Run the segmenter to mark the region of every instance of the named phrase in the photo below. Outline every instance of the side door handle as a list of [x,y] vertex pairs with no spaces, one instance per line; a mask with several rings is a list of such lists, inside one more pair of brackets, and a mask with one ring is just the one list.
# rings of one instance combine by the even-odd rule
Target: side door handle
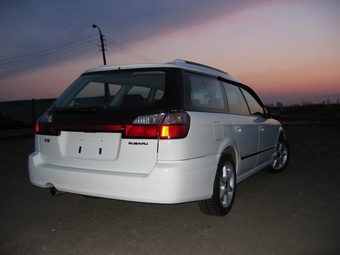
[[234,126],[235,133],[241,133],[242,131],[241,127],[239,126]]
[[265,130],[264,126],[259,126],[259,130],[260,132],[264,132]]

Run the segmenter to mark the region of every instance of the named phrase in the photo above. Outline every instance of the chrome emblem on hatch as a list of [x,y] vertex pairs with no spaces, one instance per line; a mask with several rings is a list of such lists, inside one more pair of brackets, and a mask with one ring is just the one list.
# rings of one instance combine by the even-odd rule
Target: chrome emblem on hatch
[[148,142],[128,142],[128,145],[148,145]]

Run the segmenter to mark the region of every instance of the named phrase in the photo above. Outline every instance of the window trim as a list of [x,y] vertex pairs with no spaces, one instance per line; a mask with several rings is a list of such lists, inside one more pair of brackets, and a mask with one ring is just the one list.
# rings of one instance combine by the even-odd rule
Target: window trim
[[[250,116],[256,116],[250,114],[251,113],[248,102],[245,97],[241,89],[240,88],[244,89],[246,91],[251,95],[252,95],[259,105],[263,108],[264,114],[264,115],[260,117],[269,118],[267,109],[260,98],[252,88],[244,84],[234,81],[219,76],[217,79],[223,82],[225,82],[235,86],[239,87],[241,93],[245,100],[249,111],[249,117]],[[242,115],[245,116],[247,115]]]
[[263,103],[259,97],[255,92],[255,91],[248,86],[246,85],[235,81],[229,80],[220,76],[217,79],[223,82],[227,82],[228,83],[239,87],[242,88],[252,95],[255,99],[260,105],[261,107],[265,107]]

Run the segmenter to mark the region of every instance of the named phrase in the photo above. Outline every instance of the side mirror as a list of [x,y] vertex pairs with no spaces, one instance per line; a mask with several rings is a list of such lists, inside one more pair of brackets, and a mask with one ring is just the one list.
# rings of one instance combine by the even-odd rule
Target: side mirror
[[268,111],[270,116],[272,117],[276,117],[281,115],[282,113],[282,108],[276,107],[274,108],[269,108]]

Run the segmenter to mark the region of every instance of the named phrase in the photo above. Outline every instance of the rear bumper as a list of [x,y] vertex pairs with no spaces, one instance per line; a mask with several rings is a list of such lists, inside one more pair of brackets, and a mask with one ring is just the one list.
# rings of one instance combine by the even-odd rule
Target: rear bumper
[[33,185],[44,188],[49,188],[54,187],[61,191],[92,196],[131,201],[170,204],[201,200],[210,198],[213,191],[213,185],[216,169],[217,155],[181,161],[161,161],[157,163],[149,175],[139,174],[129,174],[114,172],[91,170],[79,168],[70,168],[44,164],[39,152],[34,152],[28,157],[29,174],[30,180]]

